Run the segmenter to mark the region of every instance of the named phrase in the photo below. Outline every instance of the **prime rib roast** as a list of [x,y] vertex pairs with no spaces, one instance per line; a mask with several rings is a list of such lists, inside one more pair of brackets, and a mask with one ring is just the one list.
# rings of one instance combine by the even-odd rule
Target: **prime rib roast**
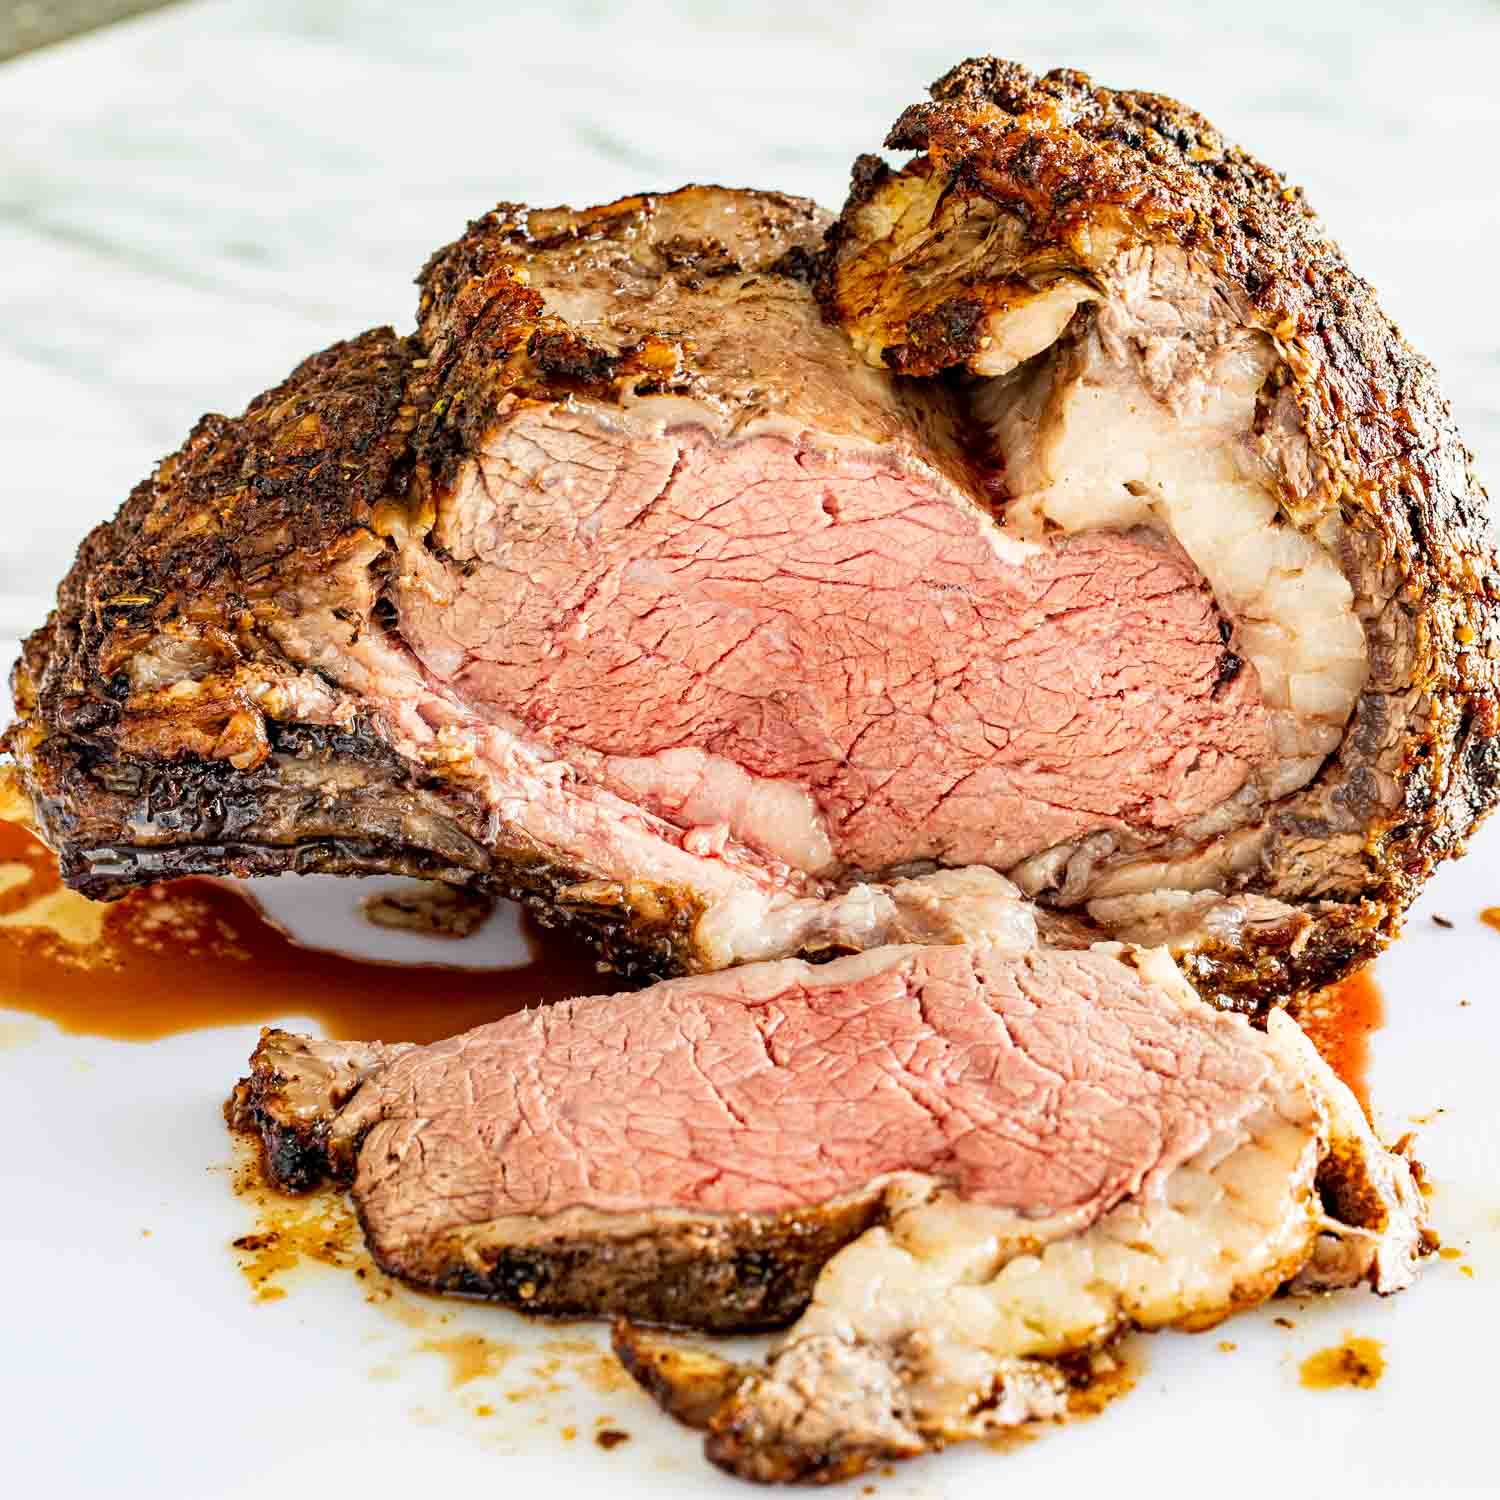
[[14,672],[19,715],[7,742],[67,881],[99,898],[175,873],[398,870],[491,885],[583,924],[616,970],[652,975],[867,947],[900,935],[886,882],[952,867],[993,867],[1090,936],[1172,944],[1204,995],[1258,1004],[1335,978],[1376,951],[1436,860],[1454,851],[1496,797],[1495,571],[1481,490],[1430,367],[1403,342],[1295,190],[1174,102],[987,60],[961,65],[898,123],[890,144],[922,152],[899,172],[864,158],[838,223],[794,198],[700,187],[578,211],[499,207],[426,265],[415,333],[378,329],[312,357],[236,419],[210,415],[88,540]]
[[[1015,886],[990,874],[986,893],[970,892],[967,941],[883,946],[818,965],[783,959],[530,1010],[431,1046],[342,1043],[266,1031],[229,1106],[231,1124],[261,1137],[272,1179],[299,1189],[330,1175],[351,1189],[376,1262],[411,1283],[561,1316],[616,1316],[619,1354],[669,1411],[708,1430],[708,1456],[750,1479],[831,1479],[938,1445],[1068,1413],[1068,1363],[1129,1327],[1205,1327],[1284,1288],[1405,1287],[1422,1246],[1423,1203],[1405,1158],[1380,1148],[1355,1100],[1281,1010],[1263,1030],[1198,998],[1164,949],[1059,949],[1042,943]],[[744,1367],[636,1328],[638,1320],[724,1332],[779,1327],[796,1318],[763,1366]]]
[[[652,987],[526,1013],[427,1048],[265,1035],[229,1112],[286,1187],[348,1182],[380,1264],[413,1282],[558,1314],[615,1316],[621,1356],[671,1411],[707,1429],[710,1455],[751,1478],[822,1478],[1068,1408],[1079,1362],[1125,1327],[1203,1326],[1282,1287],[1404,1286],[1425,1234],[1413,1177],[1280,1009],[1374,955],[1437,862],[1455,853],[1498,797],[1500,612],[1485,497],[1430,366],[1407,346],[1296,190],[1175,101],[982,58],[951,71],[891,132],[905,165],[861,157],[839,218],[793,197],[699,186],[578,211],[501,205],[427,263],[414,332],[377,329],[313,356],[236,418],[209,415],[82,547],[49,620],[24,643],[6,746],[66,880],[93,897],[184,873],[405,872],[504,892],[586,935],[605,966]],[[791,1324],[764,1365],[742,1366],[644,1330],[645,1323],[724,1331]]]

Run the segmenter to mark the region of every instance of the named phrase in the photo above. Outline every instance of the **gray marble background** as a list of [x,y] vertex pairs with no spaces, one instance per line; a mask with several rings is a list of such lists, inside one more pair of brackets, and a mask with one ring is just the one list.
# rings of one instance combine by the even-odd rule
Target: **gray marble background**
[[0,636],[36,624],[83,531],[112,510],[205,409],[235,411],[305,354],[374,323],[411,324],[414,277],[428,253],[499,199],[584,203],[696,179],[784,189],[839,203],[852,157],[877,145],[889,123],[929,80],[965,55],[989,50],[1036,66],[1082,66],[1107,83],[1175,93],[1301,183],[1412,341],[1437,361],[1482,467],[1500,479],[1500,335],[1493,296],[1500,216],[1500,0],[1439,4],[1263,3],[895,3],[615,4],[586,0],[507,6],[358,0],[211,0],[167,9],[0,66],[0,483]]

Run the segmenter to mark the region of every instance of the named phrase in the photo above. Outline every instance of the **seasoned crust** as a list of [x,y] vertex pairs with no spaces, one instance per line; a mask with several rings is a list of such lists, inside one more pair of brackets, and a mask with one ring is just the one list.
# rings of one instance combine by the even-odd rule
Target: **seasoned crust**
[[878,1190],[839,1201],[771,1214],[701,1215],[674,1226],[649,1213],[613,1232],[603,1224],[576,1233],[561,1229],[524,1246],[484,1244],[482,1233],[465,1233],[463,1244],[434,1241],[414,1263],[373,1252],[386,1272],[435,1291],[482,1298],[534,1314],[561,1317],[625,1317],[642,1324],[696,1329],[721,1334],[758,1332],[785,1327],[804,1310],[825,1262],[883,1217],[883,1198]]
[[[173,804],[196,780],[224,781],[223,797],[236,797],[229,771],[255,772],[274,757],[272,722],[296,722],[297,697],[327,688],[319,682],[299,683],[265,628],[279,613],[281,592],[306,572],[336,566],[341,556],[369,543],[372,506],[399,478],[405,440],[399,415],[409,347],[388,329],[376,329],[313,356],[234,419],[210,413],[199,421],[185,445],[136,487],[116,517],[90,533],[59,589],[55,612],[26,641],[11,678],[19,716],[5,740],[37,809],[41,833],[63,854],[65,878],[96,896],[112,896],[157,872],[90,881],[87,857],[95,828],[122,830]],[[164,692],[139,674],[139,655],[157,640],[183,653],[185,683]],[[209,797],[202,812],[227,826],[204,837],[221,842],[247,815]],[[351,712],[339,727],[354,729]]]
[[[816,243],[827,217],[803,199],[701,188],[659,197],[637,196],[580,213],[502,205],[433,257],[422,273],[418,334],[406,338],[380,327],[313,355],[237,417],[206,414],[183,446],[134,489],[116,516],[90,532],[60,587],[55,613],[25,642],[13,685],[23,714],[37,713],[46,732],[98,733],[129,719],[136,737],[147,738],[152,711],[123,670],[154,636],[177,632],[205,654],[195,673],[219,680],[222,689],[191,714],[174,702],[169,728],[149,747],[166,755],[237,756],[242,768],[264,758],[257,707],[233,669],[260,658],[284,669],[281,653],[263,633],[296,578],[332,569],[363,547],[378,555],[384,506],[417,507],[483,439],[503,399],[562,400],[585,392],[598,400],[665,390],[694,391],[702,380],[681,337],[647,331],[627,350],[600,349],[560,317],[544,315],[543,298],[527,287],[527,259],[571,246],[580,262],[601,244],[644,246],[655,274],[691,281],[736,270],[782,274],[771,264]],[[29,743],[24,724],[9,737],[19,755]],[[734,197],[740,211],[726,220],[720,199]]]
[[613,348],[596,342],[547,308],[544,296],[532,286],[531,261],[544,261],[548,281],[587,284],[597,275],[647,288],[667,280],[691,295],[716,278],[739,274],[805,279],[810,255],[829,218],[807,199],[694,185],[667,195],[639,194],[594,208],[537,210],[503,202],[429,259],[420,276],[419,333],[427,358],[410,398],[423,414],[415,434],[421,469],[439,490],[452,484],[463,461],[477,452],[502,411],[513,402],[583,396],[613,404],[648,395],[711,397],[720,372],[700,356],[688,329],[673,326],[673,319],[611,317],[619,336]]
[[398,466],[407,442],[399,414],[411,347],[386,327],[337,344],[305,360],[281,384],[257,397],[238,419],[209,414],[200,420],[184,445],[135,488],[115,518],[90,532],[59,589],[57,610],[25,643],[15,685],[20,706],[41,708],[49,729],[87,733],[117,722],[132,684],[118,675],[138,649],[162,629],[202,627],[211,635],[204,647],[226,663],[267,651],[257,628],[274,605],[288,559],[294,574],[368,527],[374,502],[402,482]]
[[[269,636],[298,580],[363,569],[371,611],[378,609],[392,526],[425,535],[437,508],[492,423],[520,403],[578,397],[622,407],[653,393],[745,405],[721,353],[705,349],[697,302],[677,318],[642,297],[639,318],[575,320],[551,313],[538,285],[629,274],[687,297],[739,277],[806,278],[824,219],[810,203],[774,194],[731,195],[695,187],[578,212],[501,206],[432,259],[423,274],[419,332],[407,339],[381,328],[315,356],[235,420],[212,415],[83,547],[47,626],[30,637],[14,680],[23,719],[7,738],[68,881],[101,898],[173,872],[389,869],[480,882],[590,927],[606,959],[625,973],[662,974],[692,967],[697,902],[685,890],[654,888],[640,901],[528,848],[496,848],[484,812],[459,778],[438,778],[388,752],[354,694],[291,662]],[[1077,233],[1111,214],[1211,258],[1285,350],[1288,394],[1309,433],[1307,484],[1283,487],[1288,516],[1305,526],[1330,507],[1348,518],[1346,570],[1358,578],[1375,676],[1339,756],[1312,790],[1281,810],[1266,864],[1254,883],[1316,916],[1308,940],[1293,951],[1255,936],[1240,947],[1201,948],[1186,961],[1204,995],[1251,1008],[1336,978],[1374,953],[1435,861],[1454,851],[1495,799],[1497,721],[1491,555],[1481,534],[1483,499],[1427,367],[1403,345],[1279,177],[1219,140],[1198,116],[1156,96],[1097,91],[1079,74],[1033,75],[986,59],[948,74],[932,103],[907,112],[892,141],[954,166],[953,189],[1021,208],[1031,236],[1066,260]],[[965,357],[978,293],[919,312],[902,367],[914,370]],[[324,826],[299,825],[310,791],[297,766],[336,746],[371,762],[366,784],[313,802]],[[193,693],[167,698],[132,676],[154,639],[192,655]],[[819,281],[827,302],[854,208],[878,194],[891,169],[864,158]],[[887,439],[872,402],[861,425]]]
[[[1379,951],[1438,860],[1454,855],[1500,795],[1500,616],[1495,552],[1487,529],[1487,499],[1430,364],[1407,345],[1297,190],[1187,107],[1157,94],[1106,89],[1074,69],[1035,75],[1016,63],[977,57],[954,68],[896,122],[886,146],[923,153],[898,173],[874,156],[857,162],[847,204],[830,237],[816,288],[829,318],[875,346],[889,366],[912,374],[934,373],[972,358],[978,313],[1033,296],[1055,276],[1087,277],[1103,243],[1170,242],[1184,250],[1250,326],[1271,337],[1281,361],[1262,416],[1296,426],[1293,444],[1260,443],[1285,518],[1304,531],[1334,520],[1341,534],[1338,562],[1351,583],[1368,645],[1370,676],[1341,745],[1313,785],[1273,809],[1273,837],[1249,887],[1296,904],[1315,918],[1310,939],[1294,953],[1201,950],[1184,963],[1203,994],[1250,1006],[1329,982]],[[1018,237],[1030,275],[1024,282],[969,277],[941,282],[890,262],[878,238],[913,190],[937,176],[945,226],[964,221],[964,205]],[[915,253],[937,259],[944,251],[929,240]]]
[[328,1179],[345,1184],[354,1171],[354,1143],[333,1135],[338,1114],[368,1077],[411,1045],[320,1040],[294,1035],[278,1028],[264,1028],[251,1059],[251,1073],[236,1084],[223,1109],[230,1130],[256,1138],[262,1149],[266,1179],[281,1192],[307,1192]]

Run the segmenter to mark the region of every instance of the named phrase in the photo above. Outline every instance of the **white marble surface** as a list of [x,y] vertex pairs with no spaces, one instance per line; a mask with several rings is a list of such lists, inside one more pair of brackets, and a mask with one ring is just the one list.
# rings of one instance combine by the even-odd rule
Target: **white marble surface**
[[853,155],[875,147],[896,113],[948,64],[990,50],[1037,66],[1080,65],[1105,81],[1177,93],[1301,182],[1411,338],[1437,361],[1482,462],[1500,451],[1500,354],[1490,272],[1500,231],[1495,142],[1500,133],[1500,4],[1213,3],[901,3],[616,4],[571,0],[535,5],[213,1],[177,7],[23,59],[0,70],[0,428],[6,504],[0,515],[0,633],[31,626],[86,526],[106,516],[204,409],[236,410],[308,352],[376,322],[409,326],[415,306],[411,280],[428,253],[499,199],[584,202],[694,179],[783,188],[839,203]]

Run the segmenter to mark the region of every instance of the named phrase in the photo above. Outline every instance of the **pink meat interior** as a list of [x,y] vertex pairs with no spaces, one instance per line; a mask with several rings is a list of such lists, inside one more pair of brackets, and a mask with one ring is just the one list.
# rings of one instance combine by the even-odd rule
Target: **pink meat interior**
[[515,726],[599,784],[684,828],[718,825],[748,847],[810,873],[877,872],[914,860],[1009,867],[1031,854],[1098,829],[1170,830],[1231,796],[1269,751],[1268,723],[1253,669],[1239,664],[1210,592],[1180,548],[1146,533],[1087,532],[1023,550],[1000,537],[990,517],[931,478],[878,457],[828,455],[773,436],[727,444],[690,429],[629,441],[580,415],[557,410],[512,422],[491,444],[483,467],[442,510],[432,539],[460,568],[418,555],[406,559],[401,629],[428,671],[490,717]]
[[965,1200],[1038,1214],[1080,1210],[1090,1219],[1157,1179],[1266,1104],[1270,1064],[1242,1020],[1206,1010],[1188,1015],[1104,953],[1038,950],[1017,959],[990,947],[881,949],[884,960],[846,960],[823,969],[792,962],[669,982],[632,995],[578,1000],[526,1012],[399,1058],[355,1098],[350,1117],[376,1122],[361,1151],[357,1193],[383,1246],[424,1242],[447,1229],[513,1214],[546,1216],[576,1205],[617,1214],[673,1208],[714,1212],[769,1212],[826,1202],[896,1170],[928,1173],[950,1183]]

